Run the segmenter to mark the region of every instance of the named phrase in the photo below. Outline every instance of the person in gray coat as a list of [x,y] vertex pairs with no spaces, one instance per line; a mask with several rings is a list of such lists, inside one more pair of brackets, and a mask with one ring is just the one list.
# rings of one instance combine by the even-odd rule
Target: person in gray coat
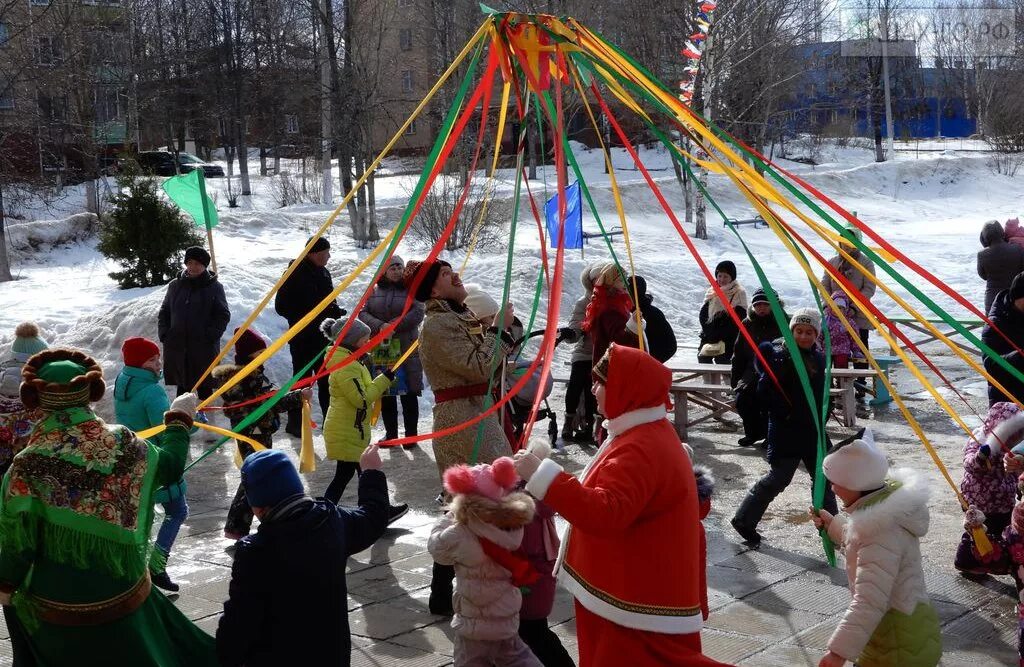
[[[365,306],[359,315],[359,319],[369,326],[373,336],[401,315],[408,293],[403,283],[404,262],[401,257],[394,255],[385,273],[379,280]],[[386,439],[398,438],[398,403],[400,398],[402,408],[405,436],[417,436],[419,413],[418,398],[423,390],[423,371],[419,354],[414,352],[400,367],[405,373],[406,392],[400,396],[386,395],[382,398],[381,416],[385,427]],[[416,342],[419,336],[419,327],[424,318],[424,304],[414,299],[412,305],[393,332],[400,342],[402,355]],[[415,448],[415,443],[403,445],[407,449]]]
[[1014,243],[1006,242],[1003,227],[996,219],[985,223],[980,233],[980,242],[983,247],[977,254],[977,271],[980,278],[986,281],[984,314],[989,315],[996,296],[999,292],[1009,289],[1014,277],[1024,270],[1024,248]]
[[[213,362],[221,348],[221,338],[231,317],[224,290],[216,275],[208,270],[211,258],[206,250],[198,246],[188,248],[185,253],[184,269],[180,275],[170,282],[158,315],[158,337],[163,346],[164,377],[166,385],[175,385],[179,396],[190,391],[203,373]],[[196,389],[200,398],[204,399],[212,393],[213,383],[209,377]]]
[[[871,280],[856,266],[840,254],[829,259],[829,264],[848,280],[866,301],[870,302],[876,290],[876,284]],[[868,273],[874,278],[876,274],[873,262],[854,245],[854,240],[862,241],[862,231],[850,225],[842,233],[840,243],[848,255]],[[865,347],[869,345],[870,325],[864,310],[854,303],[856,314],[852,323],[858,328],[859,336]],[[826,293],[830,294],[843,289],[839,281],[834,279],[829,272],[825,270],[821,281]],[[865,393],[864,388],[858,381],[856,389],[856,397],[861,400]],[[858,361],[853,364],[854,368],[863,369],[869,368],[867,363]]]
[[[586,265],[580,277],[583,288],[583,294],[575,303],[567,328],[572,329],[577,335],[577,343],[571,355],[571,371],[565,397],[566,403],[566,412],[561,435],[563,442],[593,443],[593,423],[596,410],[596,400],[591,391],[591,377],[593,350],[593,345],[589,335],[582,330],[582,326],[594,287],[594,282],[604,263]],[[584,402],[584,410],[582,419],[576,418],[581,398]]]

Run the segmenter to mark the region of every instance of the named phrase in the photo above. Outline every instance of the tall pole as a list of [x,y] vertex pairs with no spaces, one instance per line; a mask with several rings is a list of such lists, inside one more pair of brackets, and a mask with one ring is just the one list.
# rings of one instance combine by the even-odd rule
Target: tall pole
[[[710,77],[713,71],[713,53],[712,48],[713,34],[709,29],[703,52],[706,56],[702,63],[704,66],[702,88],[703,105],[702,114],[709,124],[712,117],[712,89]],[[696,219],[695,230],[695,236],[700,239],[708,239],[706,220],[707,205],[703,192],[707,189],[708,176],[706,168],[701,167],[698,174],[698,178],[700,185],[696,194],[696,200],[695,215]]]
[[888,8],[887,3],[882,10],[881,21],[881,41],[882,67],[887,135],[887,147],[888,159],[894,159],[894,132],[891,99],[891,93],[888,58],[888,43],[889,39],[888,26]]
[[[317,9],[320,40],[318,62],[320,70],[321,101],[321,135],[322,203],[327,204],[333,202],[332,135],[332,84],[327,34],[328,0],[314,0],[314,5]],[[341,168],[347,168],[346,164]]]
[[2,182],[0,182],[0,282],[10,281],[12,278],[7,249],[5,214],[4,210],[3,197]]

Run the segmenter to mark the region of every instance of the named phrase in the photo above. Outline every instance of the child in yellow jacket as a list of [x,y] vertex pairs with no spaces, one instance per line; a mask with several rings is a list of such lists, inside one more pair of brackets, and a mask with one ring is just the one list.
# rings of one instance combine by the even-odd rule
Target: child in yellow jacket
[[[328,458],[337,462],[335,475],[324,494],[325,499],[337,504],[354,474],[361,473],[358,460],[370,442],[372,427],[371,413],[374,405],[389,389],[395,374],[388,369],[373,379],[360,358],[332,372],[329,377],[330,405],[324,420],[323,434]],[[335,366],[368,342],[371,333],[369,327],[358,319],[353,319],[350,327],[333,352],[328,351],[327,367]],[[337,340],[348,320],[327,318],[321,323],[320,330],[331,343]],[[408,511],[408,505],[390,506],[389,524],[401,517]]]

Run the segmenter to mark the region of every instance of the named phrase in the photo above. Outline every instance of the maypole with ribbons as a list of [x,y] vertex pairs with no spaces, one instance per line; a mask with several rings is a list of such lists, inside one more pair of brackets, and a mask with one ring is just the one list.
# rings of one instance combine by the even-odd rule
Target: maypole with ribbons
[[[694,81],[710,48],[713,1],[699,3],[696,27],[682,50],[690,77],[675,92],[610,42],[573,19],[485,9],[485,21],[430,92],[308,243],[299,258],[330,228],[358,188],[369,178],[444,82],[464,67],[462,78],[401,219],[387,237],[355,267],[321,303],[202,403],[202,409],[276,353],[364,273],[373,278],[356,299],[349,318],[356,318],[398,246],[416,220],[428,192],[472,122],[476,139],[467,178],[446,228],[425,259],[437,259],[461,215],[475,178],[486,178],[483,203],[461,268],[469,271],[479,229],[494,192],[505,130],[511,115],[521,129],[514,141],[513,219],[506,252],[501,304],[503,310],[513,292],[514,262],[533,287],[529,323],[539,322],[545,330],[536,356],[510,390],[489,403],[482,414],[440,432],[395,439],[382,444],[395,445],[428,440],[474,426],[501,408],[538,373],[541,379],[519,447],[526,443],[543,397],[541,391],[551,370],[564,281],[566,196],[572,174],[589,213],[603,233],[611,257],[625,277],[638,273],[627,211],[601,124],[606,123],[641,175],[688,255],[722,303],[728,303],[712,272],[634,147],[615,111],[631,113],[697,186],[699,195],[728,223],[725,213],[709,192],[707,173],[723,177],[763,219],[806,278],[819,310],[837,312],[846,330],[887,387],[889,380],[817,277],[824,271],[862,312],[911,373],[964,432],[971,433],[964,419],[922,371],[932,371],[962,404],[973,410],[949,380],[891,319],[869,301],[818,251],[822,244],[873,283],[977,373],[998,387],[998,381],[960,350],[928,320],[937,317],[974,344],[1006,373],[1024,381],[1024,375],[992,350],[920,288],[929,284],[987,323],[987,317],[939,279],[811,185],[762,156],[689,108]],[[564,108],[575,97],[594,130],[604,161],[625,247],[625,267],[620,263],[565,128]],[[552,229],[550,255],[541,211],[525,173],[526,128],[532,123],[548,128],[556,178],[557,226]],[[306,386],[368,352],[391,335],[410,307],[421,274],[411,287],[401,315],[343,361],[329,366],[327,353],[311,379],[297,373],[272,396],[260,397],[253,421],[290,389]],[[803,399],[823,408],[815,415],[818,443],[814,505],[820,508],[824,491],[821,460],[825,455],[828,396],[815,396],[800,354],[793,354]],[[797,347],[761,263],[734,226],[727,224],[750,262],[792,354]],[[889,386],[898,408],[965,509],[966,505],[933,445],[906,405]],[[518,224],[520,214],[535,218],[540,258],[521,252],[519,238],[533,227]],[[238,330],[248,328],[287,278],[290,268]],[[760,351],[732,308],[725,309],[760,359]],[[496,137],[490,159],[477,171],[490,132]],[[922,305],[916,307],[892,289],[898,286]],[[491,385],[501,381],[502,368],[492,367]],[[237,434],[219,431],[224,437],[206,455]],[[876,277],[859,257],[869,259],[879,271]],[[980,551],[987,547],[983,532],[975,536]],[[238,339],[235,335],[213,365],[219,362]],[[305,469],[310,468],[310,452],[304,451]],[[822,536],[830,561],[833,557],[826,537]],[[627,285],[637,302],[636,284]],[[685,141],[675,142],[666,127]],[[770,366],[760,360],[778,386]],[[331,349],[346,335],[346,325]]]

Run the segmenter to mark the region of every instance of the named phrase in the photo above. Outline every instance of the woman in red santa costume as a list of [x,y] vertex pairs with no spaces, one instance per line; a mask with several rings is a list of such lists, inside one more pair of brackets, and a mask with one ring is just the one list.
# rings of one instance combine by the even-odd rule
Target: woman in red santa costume
[[556,569],[564,585],[574,595],[580,662],[585,667],[621,666],[626,655],[631,667],[723,665],[702,654],[700,632],[702,625],[700,582],[700,531],[697,489],[691,462],[666,415],[671,379],[669,370],[645,352],[613,343],[593,370],[594,392],[600,412],[605,415],[608,438],[577,480],[550,459],[542,461],[526,450],[516,454],[516,468],[527,482],[527,490],[563,516],[570,523]]

